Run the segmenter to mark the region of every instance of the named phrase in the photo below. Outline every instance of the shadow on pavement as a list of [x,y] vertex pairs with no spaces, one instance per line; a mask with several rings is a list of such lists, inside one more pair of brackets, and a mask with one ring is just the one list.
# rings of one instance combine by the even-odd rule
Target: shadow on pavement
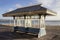
[[37,38],[37,36],[36,36],[25,34],[13,32],[0,32],[0,40],[5,39],[3,40],[7,39],[5,40],[12,39],[10,40],[15,39],[28,39]]

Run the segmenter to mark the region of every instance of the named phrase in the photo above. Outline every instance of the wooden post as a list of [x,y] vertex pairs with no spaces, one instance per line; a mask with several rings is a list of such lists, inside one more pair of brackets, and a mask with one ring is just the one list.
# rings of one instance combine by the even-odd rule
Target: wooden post
[[18,22],[19,26],[21,26],[21,21],[19,17]]
[[45,26],[46,28],[45,24],[44,15],[41,15],[40,18],[40,30],[38,35],[38,39],[39,38],[43,36],[47,34],[46,33]]
[[17,26],[19,26],[19,18],[17,16]]
[[28,24],[27,23],[27,16],[24,16],[25,26],[26,28]]
[[15,22],[15,16],[13,16],[14,23],[14,27],[16,27]]
[[30,17],[29,19],[28,17],[28,27],[32,27],[31,21],[31,16],[27,16]]
[[18,17],[15,17],[16,25],[17,27],[18,25]]

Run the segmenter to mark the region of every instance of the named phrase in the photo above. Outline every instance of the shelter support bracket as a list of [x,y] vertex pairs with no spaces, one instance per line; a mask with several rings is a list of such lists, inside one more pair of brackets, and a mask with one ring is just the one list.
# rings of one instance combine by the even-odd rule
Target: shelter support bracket
[[45,23],[45,19],[44,21],[45,18],[44,17],[46,16],[42,15],[41,15],[39,20],[40,20],[39,24],[40,22],[40,30],[38,35],[38,39],[39,38],[43,36],[47,34],[46,33],[45,26],[46,28]]

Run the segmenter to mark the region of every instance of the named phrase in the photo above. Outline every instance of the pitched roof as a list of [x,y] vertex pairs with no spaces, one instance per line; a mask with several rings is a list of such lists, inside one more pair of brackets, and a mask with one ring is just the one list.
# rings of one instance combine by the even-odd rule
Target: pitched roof
[[17,9],[3,14],[3,16],[7,16],[5,17],[10,16],[18,16],[31,15],[43,15],[41,14],[46,15],[56,15],[55,12],[52,11],[47,9],[47,8],[41,6],[41,4],[37,5],[35,5],[26,7],[20,8]]

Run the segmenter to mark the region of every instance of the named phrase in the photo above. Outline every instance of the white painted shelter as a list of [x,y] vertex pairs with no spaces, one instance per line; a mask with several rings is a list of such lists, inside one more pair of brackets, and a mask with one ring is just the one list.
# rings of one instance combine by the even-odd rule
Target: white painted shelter
[[[33,22],[30,20],[34,19],[38,19],[39,21],[39,26],[40,30],[38,34],[38,38],[40,38],[42,36],[46,35],[46,32],[45,27],[46,29],[45,22],[45,18],[47,15],[50,16],[55,16],[57,14],[54,12],[53,11],[41,6],[41,4],[37,4],[39,5],[28,6],[28,7],[19,8],[15,10],[8,12],[3,14],[4,17],[13,17],[14,21],[14,28],[16,25],[15,20],[17,20],[17,25],[20,26],[21,26],[21,23],[19,22],[21,19],[21,17],[24,17],[22,19],[24,19],[24,27],[33,27],[31,22]],[[32,18],[32,16],[38,16],[38,18]],[[37,27],[37,26],[36,25],[36,27]]]

